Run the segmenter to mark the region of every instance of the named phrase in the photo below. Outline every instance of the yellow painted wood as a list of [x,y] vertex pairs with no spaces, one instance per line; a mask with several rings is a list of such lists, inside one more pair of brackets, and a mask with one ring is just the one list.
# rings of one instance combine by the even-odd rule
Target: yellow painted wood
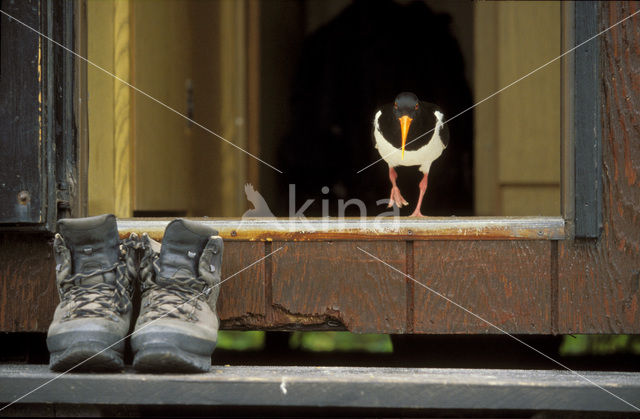
[[[114,79],[108,75],[92,66],[87,66],[87,77],[89,133],[88,203],[89,215],[115,212],[115,205],[114,164],[115,160],[114,149]],[[87,20],[88,58],[92,61],[109,71],[114,71],[114,28],[113,24],[115,11],[114,2],[91,0],[87,2]]]
[[560,214],[560,187],[551,185],[549,186],[504,186],[501,188],[502,200],[504,207],[504,212],[514,216],[534,216],[538,215],[543,216],[551,216]]
[[[498,127],[497,123],[498,113],[496,100],[489,100],[474,108],[475,133],[474,144],[474,165],[475,211],[476,215],[495,215],[499,213],[500,199],[498,184],[498,166],[496,162],[498,157],[497,144]],[[474,102],[478,103],[499,89],[496,69],[498,57],[497,48],[497,21],[499,4],[494,2],[475,3],[474,10],[475,27],[474,34],[474,61],[475,65],[474,78]]]
[[[131,124],[130,105],[130,87],[116,80],[114,84],[114,151],[115,155],[114,180],[115,216],[120,217],[132,217],[131,173],[132,169],[131,152],[131,141],[130,128]],[[130,33],[129,29],[130,5],[129,0],[119,0],[114,3],[114,61],[115,75],[125,81],[130,82]]]
[[[247,5],[245,0],[221,0],[220,5],[220,25],[221,53],[220,57],[221,79],[221,109],[222,135],[239,147],[246,150],[247,146],[247,121],[246,108],[247,104],[246,35],[246,21],[245,17]],[[242,193],[243,185],[247,180],[247,155],[225,143],[221,148],[221,180],[222,216],[241,216],[246,207],[245,198]]]
[[[223,54],[223,45],[228,42],[235,47],[243,44],[235,39],[235,32],[225,32],[221,28],[223,20],[220,10],[223,2],[160,0],[135,0],[132,9],[132,64],[134,85],[173,109],[176,113],[140,94],[136,94],[133,102],[134,166],[134,209],[192,216],[220,216],[224,214],[223,206],[239,201],[242,187],[231,187],[232,192],[223,199],[220,189],[229,182],[238,185],[238,173],[244,174],[246,170],[238,165],[244,161],[228,160],[221,150],[231,147],[181,116],[187,114],[187,84],[192,85],[194,109],[193,119],[199,124],[234,141],[236,116],[244,117],[243,113],[234,112],[232,99],[237,96],[243,97],[243,91],[236,88],[235,79],[245,77],[238,72],[230,48]],[[223,84],[221,75],[225,65],[231,65]],[[237,20],[225,23],[230,31]],[[221,39],[223,35],[230,39],[225,41]],[[228,88],[226,97],[221,93]]]
[[[187,122],[176,114],[144,96],[137,94],[134,104],[135,108],[134,148],[135,210],[174,211],[186,211],[190,194],[189,179],[191,143],[185,133]],[[133,16],[135,36],[132,42],[134,66],[133,82],[138,88],[181,113],[186,112],[185,79],[191,71],[190,46],[184,42],[189,29],[188,7],[182,7],[177,1],[133,1]]]
[[[195,120],[218,134],[222,132],[220,110],[223,105],[221,98],[222,87],[220,61],[221,50],[220,31],[215,29],[219,26],[220,13],[218,1],[192,1],[187,4],[190,9],[190,21],[192,30],[190,39],[194,46],[190,54],[193,64],[192,78],[194,93],[194,104]],[[187,130],[191,142],[193,146],[190,158],[193,170],[190,182],[193,191],[190,195],[189,214],[196,216],[220,216],[222,212],[222,202],[220,194],[221,182],[221,148],[230,147],[213,135],[195,126]]]
[[[560,182],[560,121],[561,115],[560,104],[561,72],[560,61],[556,61],[503,92],[497,97],[499,117],[499,177],[501,182]],[[504,86],[560,55],[561,37],[561,10],[559,2],[499,2],[498,84]]]
[[[475,202],[477,215],[560,215],[560,188],[561,98],[561,69],[559,60],[522,80],[475,108]],[[475,4],[475,61],[476,71],[474,79],[475,98],[478,102],[561,54],[561,7],[559,2],[504,1],[500,2],[479,2]],[[540,193],[537,199],[532,199],[536,190]],[[522,192],[521,188],[526,187],[527,193]]]

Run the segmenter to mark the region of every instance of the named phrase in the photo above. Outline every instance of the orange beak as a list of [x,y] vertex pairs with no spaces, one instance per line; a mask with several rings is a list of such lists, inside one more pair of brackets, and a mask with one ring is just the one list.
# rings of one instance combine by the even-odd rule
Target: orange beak
[[399,118],[399,119],[401,127],[402,143],[402,160],[404,157],[405,145],[410,125],[412,121],[413,120],[409,117],[407,116],[403,116]]

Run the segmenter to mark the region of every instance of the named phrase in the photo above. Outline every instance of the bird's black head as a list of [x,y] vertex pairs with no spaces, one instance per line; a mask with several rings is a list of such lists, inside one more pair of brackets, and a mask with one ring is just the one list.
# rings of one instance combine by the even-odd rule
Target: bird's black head
[[412,119],[414,119],[420,110],[418,97],[414,94],[410,92],[403,92],[398,94],[394,101],[393,110],[395,118],[398,119],[403,116],[407,116]]
[[402,147],[401,145],[402,154],[402,158],[404,158],[404,153],[407,136],[411,122],[419,115],[420,111],[419,100],[415,94],[408,92],[402,92],[395,99],[393,107],[394,116],[399,122],[401,131]]

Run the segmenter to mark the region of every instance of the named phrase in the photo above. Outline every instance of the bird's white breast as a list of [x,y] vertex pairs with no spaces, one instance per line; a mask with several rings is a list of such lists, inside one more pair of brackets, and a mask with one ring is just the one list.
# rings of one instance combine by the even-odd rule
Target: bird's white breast
[[404,160],[402,157],[402,151],[391,144],[384,138],[379,126],[379,119],[382,111],[378,111],[374,118],[374,135],[376,146],[381,156],[391,167],[402,166],[420,166],[419,170],[424,173],[428,172],[432,163],[441,155],[445,147],[440,137],[440,131],[443,125],[442,119],[444,114],[435,110],[434,114],[436,117],[437,121],[430,140],[427,144],[417,150],[409,151],[405,149]]

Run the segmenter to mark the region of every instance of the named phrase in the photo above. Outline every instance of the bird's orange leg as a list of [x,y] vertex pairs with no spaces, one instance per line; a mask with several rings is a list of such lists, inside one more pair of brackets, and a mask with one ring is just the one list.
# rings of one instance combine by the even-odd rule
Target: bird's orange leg
[[419,199],[416,208],[412,214],[411,215],[411,216],[416,217],[424,217],[420,210],[423,198],[425,194],[427,188],[428,182],[428,173],[425,173],[422,180],[419,185],[420,190]]
[[399,189],[396,184],[397,174],[394,168],[390,166],[389,169],[389,176],[392,186],[388,207],[391,208],[395,204],[399,209],[403,206],[408,205],[408,203],[402,196]]

